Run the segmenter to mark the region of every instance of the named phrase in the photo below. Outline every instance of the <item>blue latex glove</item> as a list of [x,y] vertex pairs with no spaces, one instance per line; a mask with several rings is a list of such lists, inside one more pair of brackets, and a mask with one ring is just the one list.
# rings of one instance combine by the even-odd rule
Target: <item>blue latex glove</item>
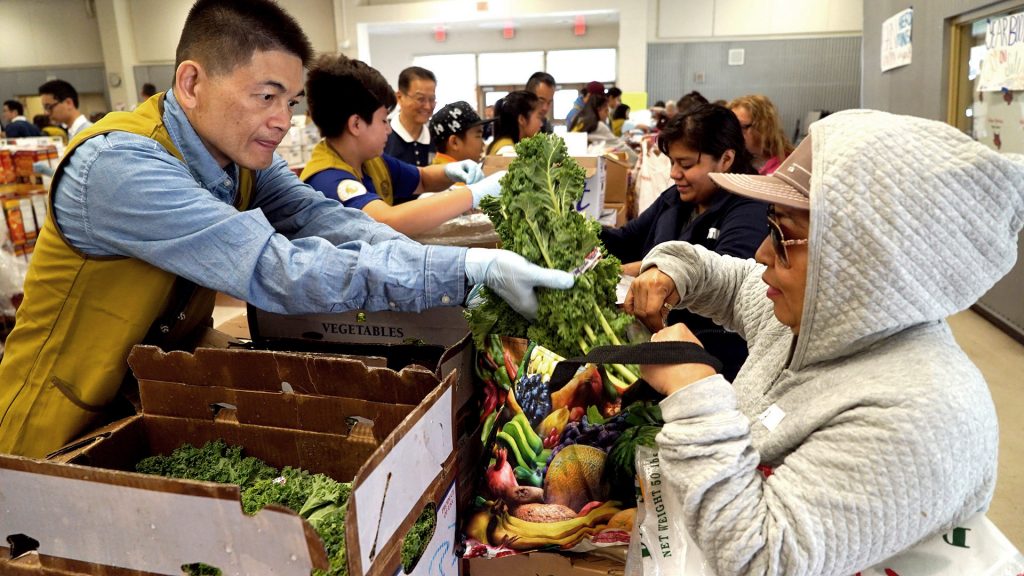
[[538,304],[533,288],[542,287],[558,289],[567,289],[572,287],[575,279],[573,275],[567,272],[543,268],[530,263],[520,255],[506,250],[472,248],[467,251],[465,260],[466,276],[470,284],[484,283],[518,312],[530,320],[536,319]]
[[453,182],[460,182],[468,184],[472,184],[481,180],[485,177],[479,164],[471,160],[462,160],[464,161],[453,162],[446,164],[444,170],[445,175]]
[[484,197],[500,195],[501,191],[500,180],[508,171],[501,170],[479,181],[468,186],[473,196],[473,208],[479,207],[480,202]]

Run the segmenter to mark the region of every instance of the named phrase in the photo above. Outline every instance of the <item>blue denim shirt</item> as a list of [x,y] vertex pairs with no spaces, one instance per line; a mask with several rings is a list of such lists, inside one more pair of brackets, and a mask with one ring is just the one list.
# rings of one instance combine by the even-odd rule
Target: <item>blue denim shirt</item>
[[113,132],[91,138],[76,149],[54,194],[54,217],[70,243],[82,253],[98,256],[120,255],[137,258],[202,285],[231,295],[268,311],[289,314],[337,312],[354,309],[415,311],[432,307],[462,304],[465,290],[465,248],[420,245],[355,209],[346,208],[300,181],[277,154],[269,168],[254,172],[255,190],[249,209],[241,213],[232,205],[237,191],[237,167],[222,169],[204,146],[171,92],[167,91],[163,116],[167,129],[186,162],[179,161],[154,140],[124,132]]

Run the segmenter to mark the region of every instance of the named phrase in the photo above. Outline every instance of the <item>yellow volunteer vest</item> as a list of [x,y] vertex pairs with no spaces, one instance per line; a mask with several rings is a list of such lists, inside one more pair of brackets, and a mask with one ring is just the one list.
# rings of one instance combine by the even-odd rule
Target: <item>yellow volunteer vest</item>
[[492,142],[488,148],[487,154],[492,155],[497,153],[503,148],[507,146],[515,146],[515,142],[511,138],[507,137],[503,137]]
[[[188,336],[211,315],[215,293],[198,287],[141,260],[125,257],[93,257],[84,255],[70,245],[55,222],[51,194],[49,216],[41,229],[24,286],[24,294],[0,369],[0,452],[40,458],[85,432],[99,418],[115,398],[127,372],[126,358],[133,346],[146,340],[167,345]],[[179,160],[183,160],[162,122],[163,93],[139,106],[134,112],[112,112],[74,138],[55,172],[51,190],[56,190],[66,165],[78,145],[89,138],[112,131],[128,132],[154,139]],[[250,170],[240,169],[237,208],[245,211],[251,200],[253,179]]]
[[[345,171],[355,175],[356,171],[329,145],[326,140],[321,140],[313,149],[310,159],[305,166],[300,176],[301,180],[308,183],[308,179],[320,172],[330,169],[336,169]],[[362,168],[363,174],[369,176],[374,185],[377,194],[389,205],[393,205],[393,187],[390,172],[382,157],[376,157],[364,162]]]
[[622,129],[626,119],[613,119],[611,122],[611,130],[615,136],[622,136]]

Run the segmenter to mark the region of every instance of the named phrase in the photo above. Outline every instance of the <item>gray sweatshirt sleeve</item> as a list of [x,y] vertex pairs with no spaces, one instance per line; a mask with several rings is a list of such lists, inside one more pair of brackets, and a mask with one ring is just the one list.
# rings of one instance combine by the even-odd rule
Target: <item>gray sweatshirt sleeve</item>
[[750,259],[741,259],[715,253],[701,246],[679,241],[661,243],[653,249],[643,261],[642,271],[654,266],[672,278],[681,297],[680,306],[698,314],[710,318],[727,329],[738,333],[749,342],[753,340],[762,326],[774,319],[771,301],[765,297],[766,286],[760,277],[765,267]]
[[[709,377],[677,392],[660,403],[666,423],[658,438],[663,476],[668,479],[669,494],[680,507],[686,526],[718,576],[747,575],[850,575],[878,563],[986,507],[994,480],[995,433],[980,434],[987,412],[977,390],[952,374],[942,385],[959,388],[948,394],[928,394],[913,382],[914,365],[890,373],[891,379],[868,378],[858,383],[846,371],[819,379],[815,393],[820,399],[845,381],[856,389],[845,403],[829,407],[830,415],[788,406],[789,413],[767,439],[794,447],[767,475],[757,468],[761,457],[751,442],[752,428],[766,434],[763,424],[739,411],[733,386],[720,376]],[[900,396],[891,394],[894,381],[907,382],[917,392]]]

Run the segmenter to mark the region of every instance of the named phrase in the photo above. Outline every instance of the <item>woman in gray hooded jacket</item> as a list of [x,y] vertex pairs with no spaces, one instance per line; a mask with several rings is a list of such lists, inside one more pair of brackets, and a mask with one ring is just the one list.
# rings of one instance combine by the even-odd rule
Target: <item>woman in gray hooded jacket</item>
[[[1014,266],[1017,237],[1024,221],[1024,157],[993,152],[948,125],[918,118],[857,109],[833,115],[810,126],[810,135],[773,176],[711,175],[717,183],[735,193],[774,203],[769,235],[753,260],[739,260],[681,242],[661,244],[644,259],[643,272],[633,284],[625,306],[649,325],[658,328],[666,307],[685,307],[736,331],[748,341],[749,357],[731,384],[703,363],[646,367],[643,376],[667,398],[660,403],[666,424],[658,438],[662,470],[689,530],[717,574],[850,575],[879,563],[987,509],[996,481],[998,430],[994,407],[984,378],[955,342],[945,318],[971,305]],[[658,331],[653,340],[699,342],[683,325]]]

